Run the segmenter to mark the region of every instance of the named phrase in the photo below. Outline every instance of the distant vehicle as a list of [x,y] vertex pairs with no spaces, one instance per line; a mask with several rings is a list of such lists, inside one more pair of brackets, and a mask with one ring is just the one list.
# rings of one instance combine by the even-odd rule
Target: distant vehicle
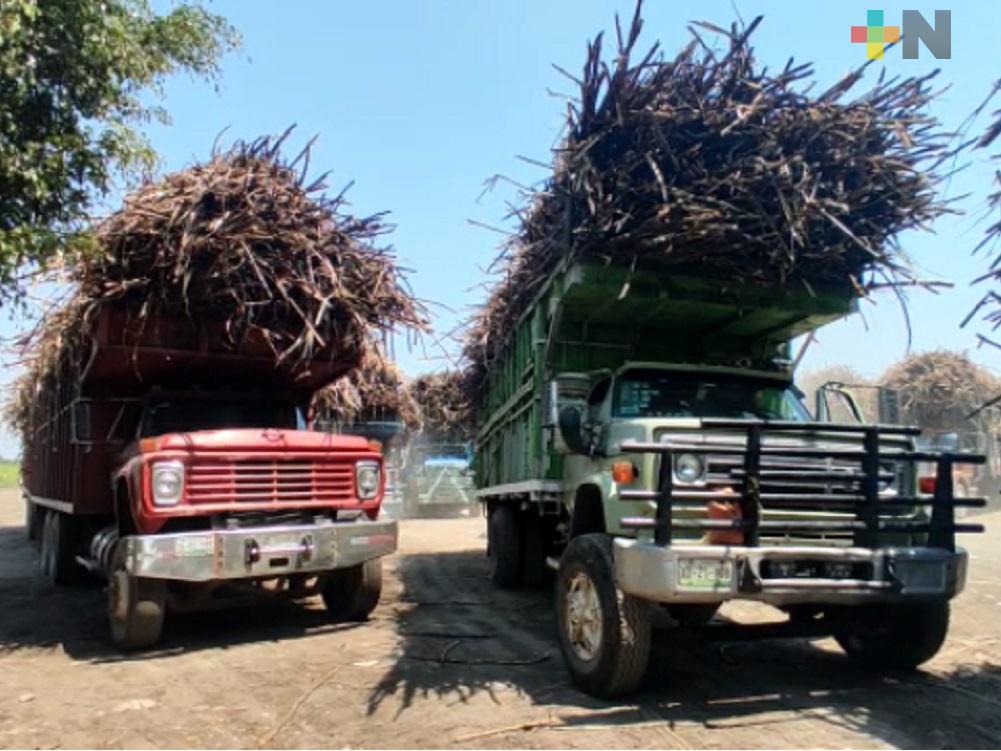
[[[916,427],[835,422],[810,414],[793,383],[788,341],[848,313],[851,293],[819,287],[776,289],[667,275],[636,269],[576,262],[560,265],[534,295],[487,378],[477,429],[477,494],[488,512],[488,553],[493,581],[502,588],[543,583],[548,566],[556,568],[556,622],[565,663],[576,685],[596,696],[614,696],[637,688],[648,667],[654,609],[662,608],[683,625],[707,624],[722,603],[736,599],[761,601],[785,610],[789,619],[766,634],[833,634],[848,655],[870,668],[911,668],[934,656],[946,639],[950,602],[965,586],[968,557],[956,543],[956,533],[983,531],[980,525],[956,523],[954,509],[983,505],[984,499],[955,497],[952,467],[984,462],[982,454],[915,449]],[[917,476],[920,462],[932,462],[933,474]]]
[[468,443],[437,442],[419,435],[414,437],[406,448],[405,457],[400,474],[404,489],[404,515],[409,518],[448,517],[468,516],[478,511],[479,507],[474,494],[474,485],[471,467],[471,451]]
[[125,648],[146,647],[159,641],[166,611],[197,609],[246,594],[299,598],[319,592],[335,620],[362,620],[375,608],[381,592],[381,558],[397,549],[397,523],[377,520],[385,486],[384,457],[363,438],[304,431],[302,412],[314,389],[343,373],[351,365],[317,358],[297,373],[277,369],[268,342],[248,336],[236,352],[220,346],[226,335],[220,326],[205,321],[196,326],[184,320],[151,319],[139,333],[129,329],[123,313],[105,305],[94,323],[90,356],[82,363],[66,363],[59,374],[61,387],[47,390],[33,407],[22,469],[29,536],[40,543],[42,571],[57,585],[72,581],[86,570],[108,579],[107,612],[113,641]]

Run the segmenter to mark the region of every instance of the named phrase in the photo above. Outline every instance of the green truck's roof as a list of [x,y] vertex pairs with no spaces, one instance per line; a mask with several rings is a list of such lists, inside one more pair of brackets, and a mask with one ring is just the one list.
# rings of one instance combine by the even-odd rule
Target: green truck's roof
[[561,316],[578,321],[659,327],[666,323],[672,328],[699,332],[703,335],[717,335],[750,339],[766,338],[772,341],[785,341],[843,317],[855,309],[855,297],[849,287],[811,286],[801,283],[792,283],[784,287],[700,278],[594,264],[576,263],[555,277],[554,282],[562,288],[560,292]]

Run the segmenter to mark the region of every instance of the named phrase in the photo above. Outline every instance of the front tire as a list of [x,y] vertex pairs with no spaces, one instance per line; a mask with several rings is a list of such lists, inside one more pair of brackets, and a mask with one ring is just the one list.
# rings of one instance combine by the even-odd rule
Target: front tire
[[365,621],[377,605],[381,596],[382,582],[382,563],[380,558],[375,558],[353,567],[333,570],[326,575],[321,592],[322,598],[327,609],[334,620],[341,621]]
[[619,696],[635,690],[644,678],[649,662],[651,642],[651,611],[647,602],[623,593],[615,584],[611,537],[601,534],[588,534],[573,538],[562,555],[556,585],[556,609],[560,644],[566,664],[576,685],[590,695],[602,698]]
[[835,632],[835,638],[850,658],[867,668],[878,670],[913,670],[936,655],[945,641],[950,620],[950,607],[948,601],[900,605],[867,605],[847,609],[841,613],[841,621]]
[[120,542],[115,553],[107,587],[107,611],[111,636],[115,645],[124,650],[137,650],[152,646],[160,640],[164,624],[166,605],[166,584],[164,580],[137,577],[126,572],[124,562],[124,547]]
[[522,519],[519,510],[512,505],[504,504],[495,507],[490,513],[488,520],[488,550],[490,577],[494,584],[503,589],[511,589],[519,587],[522,582],[523,546]]

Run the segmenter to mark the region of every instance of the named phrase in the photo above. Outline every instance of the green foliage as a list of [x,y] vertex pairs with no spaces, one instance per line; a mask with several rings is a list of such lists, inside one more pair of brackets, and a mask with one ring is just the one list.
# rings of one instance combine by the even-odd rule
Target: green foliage
[[19,476],[20,472],[20,466],[18,462],[4,461],[0,461],[0,489],[6,489],[18,487]]
[[16,273],[24,263],[43,264],[77,235],[92,199],[109,191],[117,178],[130,182],[153,168],[156,154],[137,127],[154,119],[165,122],[167,113],[147,101],[161,94],[164,80],[177,71],[210,80],[217,76],[220,57],[239,43],[237,33],[224,19],[196,5],[178,3],[168,13],[156,14],[147,0],[1,0],[0,5],[0,295],[7,297],[17,292]]

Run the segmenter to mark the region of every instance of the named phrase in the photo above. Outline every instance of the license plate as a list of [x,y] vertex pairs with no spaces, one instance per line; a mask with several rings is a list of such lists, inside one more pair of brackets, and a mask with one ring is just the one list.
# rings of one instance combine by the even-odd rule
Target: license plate
[[681,588],[716,590],[722,589],[729,590],[733,579],[733,562],[729,560],[705,559],[679,559],[678,566],[678,583]]
[[212,555],[214,551],[213,540],[209,537],[181,537],[176,539],[174,547],[174,552],[177,557],[203,557]]

